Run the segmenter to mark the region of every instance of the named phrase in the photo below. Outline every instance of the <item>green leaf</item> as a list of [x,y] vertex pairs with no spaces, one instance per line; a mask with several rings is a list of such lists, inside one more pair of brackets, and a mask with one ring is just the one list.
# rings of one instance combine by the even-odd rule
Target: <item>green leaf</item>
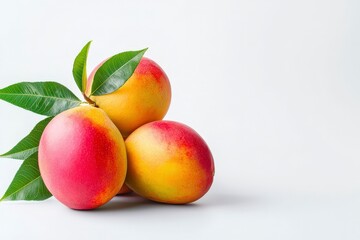
[[74,61],[73,68],[73,76],[77,85],[81,92],[85,92],[87,77],[86,65],[87,61],[88,52],[90,47],[91,41],[89,41],[82,49],[75,59]]
[[63,111],[77,106],[81,104],[81,101],[68,89],[64,86],[58,83],[54,82],[22,82],[7,87],[0,90],[0,99],[6,101],[15,105],[39,114],[50,116],[54,116]]
[[38,164],[38,160],[37,153],[38,152],[34,153],[26,159],[24,161],[4,195],[0,200],[0,201],[7,200],[44,200],[52,196],[52,195],[48,190],[45,185],[40,174]]
[[103,63],[101,67],[97,71],[95,74],[94,79],[92,84],[91,95],[97,96],[107,94],[113,92],[122,86],[131,76],[135,70],[139,63],[147,48],[142,50],[125,52],[115,55]]
[[0,156],[0,157],[5,158],[10,158],[22,160],[26,159],[28,157],[34,153],[37,152],[40,139],[43,132],[43,131],[47,125],[52,119],[52,117],[49,117],[39,122],[26,137],[23,138],[17,145],[7,152],[1,155]]

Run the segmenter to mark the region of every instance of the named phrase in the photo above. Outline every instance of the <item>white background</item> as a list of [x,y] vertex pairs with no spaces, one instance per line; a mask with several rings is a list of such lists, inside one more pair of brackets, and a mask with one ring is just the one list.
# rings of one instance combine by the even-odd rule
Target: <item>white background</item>
[[[89,70],[105,58],[122,51],[150,47],[146,55],[159,63],[169,76],[172,85],[173,97],[167,118],[185,123],[197,130],[209,144],[215,158],[216,170],[215,182],[207,195],[196,203],[185,206],[159,205],[133,196],[117,198],[99,210],[87,212],[69,210],[53,199],[43,202],[0,202],[0,220],[1,238],[16,239],[160,239],[360,239],[360,107],[360,1],[311,0],[293,1],[282,0],[214,1],[48,1],[2,1],[0,11],[0,88],[21,81],[56,80],[77,92],[71,72],[74,57],[87,41],[94,40],[89,55]],[[5,152],[25,136],[42,117],[0,101],[0,152]],[[21,162],[8,159],[0,159],[0,193],[4,193]]]

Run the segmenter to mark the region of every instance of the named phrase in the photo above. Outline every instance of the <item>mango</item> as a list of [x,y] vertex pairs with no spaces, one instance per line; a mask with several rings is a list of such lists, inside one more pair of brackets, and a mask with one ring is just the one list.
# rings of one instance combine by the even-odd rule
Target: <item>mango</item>
[[144,125],[134,131],[125,141],[128,159],[128,171],[125,183],[137,194],[148,199],[158,202],[172,204],[184,204],[196,201],[207,193],[212,184],[215,170],[213,157],[207,144],[196,131],[181,123],[170,121],[156,121]]
[[126,153],[124,141],[119,131],[102,109],[88,105],[74,108],[63,112],[54,117],[47,126],[42,135],[39,146],[39,151],[38,155],[40,172],[46,186],[53,196],[69,208],[81,210],[93,209],[101,206],[111,200],[119,191],[125,180],[127,165]]
[[[96,104],[100,108],[104,110],[120,131],[125,138],[137,128],[149,122],[163,119],[167,112],[171,101],[171,88],[169,80],[166,74],[160,66],[152,60],[147,58],[143,57],[133,74],[124,85],[112,93],[99,96],[92,96],[90,97]],[[92,71],[88,78],[86,92],[87,95],[89,95],[94,77],[98,68],[104,63],[102,62]]]

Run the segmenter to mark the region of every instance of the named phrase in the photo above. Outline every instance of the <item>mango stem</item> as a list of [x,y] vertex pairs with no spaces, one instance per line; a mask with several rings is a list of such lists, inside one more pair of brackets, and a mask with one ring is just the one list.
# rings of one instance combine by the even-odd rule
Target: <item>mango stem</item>
[[84,92],[83,95],[84,98],[89,104],[95,106],[93,107],[97,107],[96,102],[91,99],[87,96],[86,95]]

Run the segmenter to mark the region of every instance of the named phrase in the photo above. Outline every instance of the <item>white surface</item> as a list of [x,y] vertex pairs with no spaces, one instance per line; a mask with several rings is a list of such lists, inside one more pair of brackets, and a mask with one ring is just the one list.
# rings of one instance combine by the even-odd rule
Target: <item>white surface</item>
[[358,224],[360,220],[360,210],[357,204],[360,200],[360,196],[330,198],[326,197],[302,196],[284,196],[280,194],[266,195],[249,195],[219,194],[215,189],[209,196],[195,204],[179,206],[156,204],[134,196],[118,197],[103,207],[94,211],[74,211],[62,206],[54,199],[38,203],[6,203],[0,205],[0,210],[2,217],[2,235],[10,239],[22,239],[26,236],[32,239],[111,239],[115,238],[128,239],[247,239],[292,239],[296,240],[311,239],[359,239],[360,231]]
[[[167,73],[171,81],[173,92],[172,104],[166,118],[183,122],[197,130],[211,147],[216,163],[215,183],[209,193],[195,204],[187,206],[170,206],[151,203],[135,198],[118,198],[97,211],[83,212],[69,210],[53,199],[37,203],[0,203],[0,222],[1,236],[10,239],[49,239],[69,239],[74,238],[99,239],[119,236],[125,239],[195,239],[359,239],[360,201],[360,107],[360,32],[359,1],[280,1],[143,1],[59,1],[55,4],[48,1],[8,1],[1,4],[0,15],[0,88],[21,81],[57,80],[77,92],[76,87],[72,80],[71,69],[74,56],[89,39],[94,40],[90,53],[89,70],[104,58],[124,50],[150,47],[146,55],[159,63]],[[0,101],[0,152],[6,151],[25,135],[41,117]],[[4,192],[20,163],[4,159],[0,163],[0,193]]]

